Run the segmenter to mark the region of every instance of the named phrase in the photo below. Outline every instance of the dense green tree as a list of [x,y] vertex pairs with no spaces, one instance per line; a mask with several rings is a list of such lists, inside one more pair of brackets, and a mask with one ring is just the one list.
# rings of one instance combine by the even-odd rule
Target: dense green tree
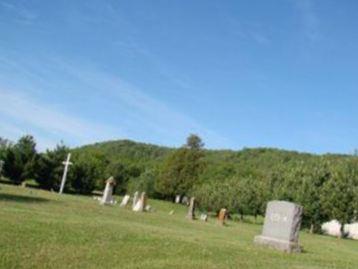
[[7,153],[8,148],[11,147],[11,144],[9,140],[5,139],[0,137],[0,180],[4,172],[4,166]]
[[183,146],[190,149],[201,150],[204,146],[204,144],[199,136],[194,134],[190,134],[187,139],[186,144]]
[[155,168],[144,171],[139,177],[134,177],[129,180],[127,187],[127,192],[131,194],[132,194],[137,191],[142,192],[146,192],[146,194],[150,197],[158,197],[158,196],[154,188],[154,184],[156,177],[157,179],[158,172]]
[[192,188],[194,184],[198,182],[200,176],[204,169],[205,165],[203,160],[204,152],[202,148],[203,144],[200,138],[194,135],[190,135],[185,145],[172,153],[168,157],[164,162],[158,178],[155,183],[155,187],[158,192],[168,197],[172,197],[177,194],[185,194]]
[[221,182],[212,180],[199,185],[194,186],[194,187],[190,193],[191,195],[196,197],[198,204],[199,208],[203,211],[215,212],[218,213],[221,208],[226,208],[230,210],[235,210],[236,206],[236,202],[235,198],[237,189],[229,180],[225,180]]
[[14,183],[19,184],[26,179],[35,177],[35,169],[38,157],[36,149],[36,143],[33,137],[29,135],[20,138],[16,144],[7,148],[5,152],[4,165],[4,175],[13,181]]
[[322,197],[322,188],[324,184],[328,181],[330,177],[329,164],[322,159],[320,159],[315,162],[311,162],[297,168],[301,171],[299,177],[294,173],[297,182],[299,183],[296,189],[295,201],[304,207],[303,216],[303,226],[309,227],[311,233],[320,231],[320,226],[323,221],[327,220],[327,215],[325,215],[322,206],[321,195]]
[[342,223],[350,223],[356,216],[355,200],[357,195],[358,195],[356,186],[358,185],[358,165],[357,158],[353,158],[355,159],[340,161],[332,170],[331,177],[324,185],[322,189],[321,200],[324,213],[331,219],[336,219]]
[[42,188],[47,189],[59,189],[64,169],[63,160],[64,162],[69,152],[69,148],[62,144],[58,144],[54,150],[48,150],[44,153],[39,156],[38,161],[36,167],[36,180]]
[[[113,162],[108,165],[106,169],[106,173],[108,177],[113,176],[116,181],[117,185],[116,186],[116,190],[115,190],[117,194],[122,194],[126,193],[128,181],[132,178],[136,178],[141,175],[141,170],[134,164],[127,165],[119,161],[115,162]],[[104,186],[104,181],[100,182],[101,188],[105,187]]]
[[88,194],[92,192],[95,188],[99,181],[105,181],[106,179],[105,169],[108,164],[108,161],[105,156],[99,153],[90,155],[86,154],[77,154],[79,153],[73,155],[73,165],[71,168],[69,175],[68,186],[70,185],[76,193]]

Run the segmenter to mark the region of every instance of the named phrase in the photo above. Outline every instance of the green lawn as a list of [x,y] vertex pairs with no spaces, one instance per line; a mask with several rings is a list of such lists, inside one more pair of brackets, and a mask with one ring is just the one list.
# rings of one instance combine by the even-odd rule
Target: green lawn
[[[312,269],[325,268],[358,268],[358,241],[337,239],[324,236],[312,235],[302,232],[300,236],[300,241],[306,251],[300,254],[286,254],[253,245],[253,237],[261,231],[261,225],[231,222],[225,227],[218,226],[213,218],[207,224],[197,220],[192,222],[185,219],[186,208],[179,205],[153,200],[148,201],[156,211],[149,213],[136,213],[118,206],[101,206],[91,197],[68,195],[59,196],[55,193],[32,189],[0,184],[0,268],[11,268],[187,268],[290,268]],[[167,214],[174,209],[175,215]]]

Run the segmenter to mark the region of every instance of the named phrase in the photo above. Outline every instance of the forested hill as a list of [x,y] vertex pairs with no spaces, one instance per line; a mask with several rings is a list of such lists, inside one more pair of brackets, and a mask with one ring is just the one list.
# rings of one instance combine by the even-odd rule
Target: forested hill
[[[267,169],[275,167],[279,164],[282,165],[294,162],[305,161],[323,157],[331,160],[349,158],[349,155],[328,154],[324,155],[318,155],[272,148],[243,148],[245,149],[235,151],[233,150],[210,150],[206,149],[204,158],[209,167],[214,165],[223,166],[227,168],[239,167],[246,170],[250,168],[256,168]],[[175,148],[166,147],[127,140],[114,140],[87,145],[74,149],[73,152],[84,153],[94,153],[104,155],[110,162],[120,162],[124,164],[131,164],[136,165],[142,168],[158,164],[163,161]]]
[[162,161],[170,152],[174,150],[173,148],[159,146],[151,144],[136,142],[129,140],[117,140],[111,141],[101,142],[80,147],[73,150],[74,152],[83,153],[92,153],[104,155],[110,162],[120,162],[124,164],[134,164],[144,168],[148,165],[150,166]]

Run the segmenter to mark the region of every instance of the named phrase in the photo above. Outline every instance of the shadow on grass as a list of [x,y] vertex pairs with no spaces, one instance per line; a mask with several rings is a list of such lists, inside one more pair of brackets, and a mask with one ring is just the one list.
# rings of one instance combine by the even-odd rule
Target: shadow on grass
[[20,195],[16,195],[10,194],[0,193],[0,203],[1,201],[20,202],[29,203],[44,202],[48,202],[49,200],[44,198],[27,196]]

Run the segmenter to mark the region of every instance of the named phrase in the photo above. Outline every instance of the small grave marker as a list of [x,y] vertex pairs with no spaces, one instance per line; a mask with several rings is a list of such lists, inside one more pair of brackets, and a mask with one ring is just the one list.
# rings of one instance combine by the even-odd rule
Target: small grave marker
[[120,203],[120,207],[126,207],[130,199],[130,195],[125,195],[122,200],[121,205]]

